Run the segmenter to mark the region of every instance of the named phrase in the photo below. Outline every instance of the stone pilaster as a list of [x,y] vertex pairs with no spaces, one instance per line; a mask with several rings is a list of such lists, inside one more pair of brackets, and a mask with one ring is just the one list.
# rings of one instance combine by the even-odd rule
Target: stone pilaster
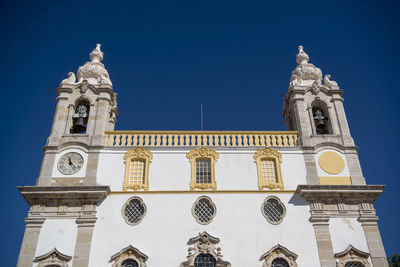
[[23,239],[17,264],[17,267],[25,267],[32,266],[38,241],[39,235],[43,224],[45,220],[44,218],[25,218],[26,226],[25,231]]
[[365,179],[362,173],[361,167],[359,161],[358,155],[356,150],[355,149],[353,150],[347,150],[345,153],[346,159],[350,174],[352,183],[354,185],[365,185],[366,183]]
[[39,177],[36,182],[37,187],[38,186],[50,186],[53,168],[55,161],[56,154],[54,152],[46,151],[45,152],[43,156]]
[[58,97],[57,100],[57,104],[53,120],[53,122],[50,136],[47,141],[47,145],[50,146],[57,146],[66,130],[66,126],[68,115],[69,110],[68,103],[68,98],[66,97]]
[[306,151],[304,151],[304,157],[306,168],[306,174],[307,184],[315,185],[319,184],[319,180],[318,175],[317,168],[315,160],[315,153],[311,151],[310,152]]
[[379,230],[377,220],[378,222],[378,216],[362,216],[358,219],[363,228],[367,243],[372,262],[374,267],[387,267],[389,266],[386,258],[386,254],[384,248]]
[[81,218],[77,218],[76,222],[78,229],[75,247],[75,249],[72,267],[87,267],[89,264],[89,259],[92,240],[94,226],[97,219],[96,217],[85,217]]
[[330,233],[329,226],[329,216],[313,216],[309,219],[313,224],[316,239],[317,243],[318,251],[321,267],[336,267],[336,262],[333,256],[334,254]]
[[88,160],[87,164],[86,173],[84,181],[84,185],[96,185],[97,173],[98,163],[99,157],[99,153],[98,151],[92,152],[94,151],[89,151],[88,156]]
[[344,109],[343,102],[343,98],[341,97],[334,97],[332,100],[333,104],[335,108],[336,114],[338,120],[340,132],[344,146],[354,146],[354,142],[351,136],[346,116]]

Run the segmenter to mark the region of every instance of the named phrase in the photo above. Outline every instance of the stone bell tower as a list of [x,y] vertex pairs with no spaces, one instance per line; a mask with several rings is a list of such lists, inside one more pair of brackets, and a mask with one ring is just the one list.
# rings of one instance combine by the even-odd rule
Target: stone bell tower
[[316,161],[316,155],[320,150],[333,148],[341,151],[342,155],[346,162],[351,180],[351,184],[365,184],[365,180],[362,174],[358,158],[357,150],[350,132],[343,104],[343,92],[335,81],[330,80],[331,75],[328,74],[323,77],[321,69],[310,63],[308,54],[304,52],[303,47],[299,46],[299,51],[296,57],[297,66],[291,75],[289,88],[284,100],[283,116],[288,130],[295,130],[299,132],[299,140],[300,144],[304,150],[304,155],[306,162],[308,181],[309,184],[319,184],[318,177]]
[[115,123],[118,112],[116,99],[117,95],[114,91],[109,75],[102,62],[104,53],[100,49],[101,45],[97,44],[96,48],[90,53],[90,61],[79,67],[76,77],[72,71],[68,73],[68,78],[63,80],[57,90],[57,103],[50,135],[44,148],[44,156],[40,175],[36,184],[43,186],[47,186],[55,182],[51,178],[52,169],[55,162],[55,156],[62,148],[75,146],[87,150],[88,156],[87,162],[88,166],[83,182],[86,185],[95,184],[95,171],[97,164],[98,153],[96,149],[104,145],[104,132],[114,130]]

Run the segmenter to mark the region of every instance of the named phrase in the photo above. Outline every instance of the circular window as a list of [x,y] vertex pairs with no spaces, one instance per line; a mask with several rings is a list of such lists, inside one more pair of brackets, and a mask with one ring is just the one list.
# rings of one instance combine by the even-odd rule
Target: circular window
[[272,261],[272,265],[270,266],[275,267],[290,267],[290,266],[286,260],[282,258],[277,258]]
[[122,210],[122,215],[127,223],[131,225],[135,225],[139,223],[142,220],[146,213],[146,207],[141,198],[137,197],[131,197],[124,206]]
[[199,198],[198,198],[196,202],[194,204],[192,208],[192,213],[198,223],[203,224],[207,224],[211,222],[214,217],[216,212],[216,208],[215,205],[209,197],[203,196]]
[[285,208],[282,202],[276,197],[272,196],[267,198],[264,202],[262,206],[262,212],[265,217],[269,223],[273,224],[278,224],[282,222],[283,218],[285,215]]
[[121,265],[121,267],[138,267],[138,263],[135,260],[131,259],[127,259],[123,261]]

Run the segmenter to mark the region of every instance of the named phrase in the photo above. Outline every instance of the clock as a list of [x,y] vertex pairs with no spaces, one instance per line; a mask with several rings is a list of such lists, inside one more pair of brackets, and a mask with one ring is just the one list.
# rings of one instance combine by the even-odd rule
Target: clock
[[78,153],[74,152],[70,152],[65,154],[59,159],[57,166],[59,171],[63,174],[67,175],[71,175],[76,173],[82,168],[84,161],[83,157]]

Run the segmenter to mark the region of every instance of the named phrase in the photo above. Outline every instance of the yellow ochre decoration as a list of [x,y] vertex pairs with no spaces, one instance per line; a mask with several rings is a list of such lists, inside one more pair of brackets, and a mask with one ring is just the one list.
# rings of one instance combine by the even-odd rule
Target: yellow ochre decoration
[[330,152],[324,152],[319,158],[319,164],[322,170],[329,174],[337,174],[341,173],[344,169],[345,165],[344,161],[340,155],[334,152],[328,151]]

